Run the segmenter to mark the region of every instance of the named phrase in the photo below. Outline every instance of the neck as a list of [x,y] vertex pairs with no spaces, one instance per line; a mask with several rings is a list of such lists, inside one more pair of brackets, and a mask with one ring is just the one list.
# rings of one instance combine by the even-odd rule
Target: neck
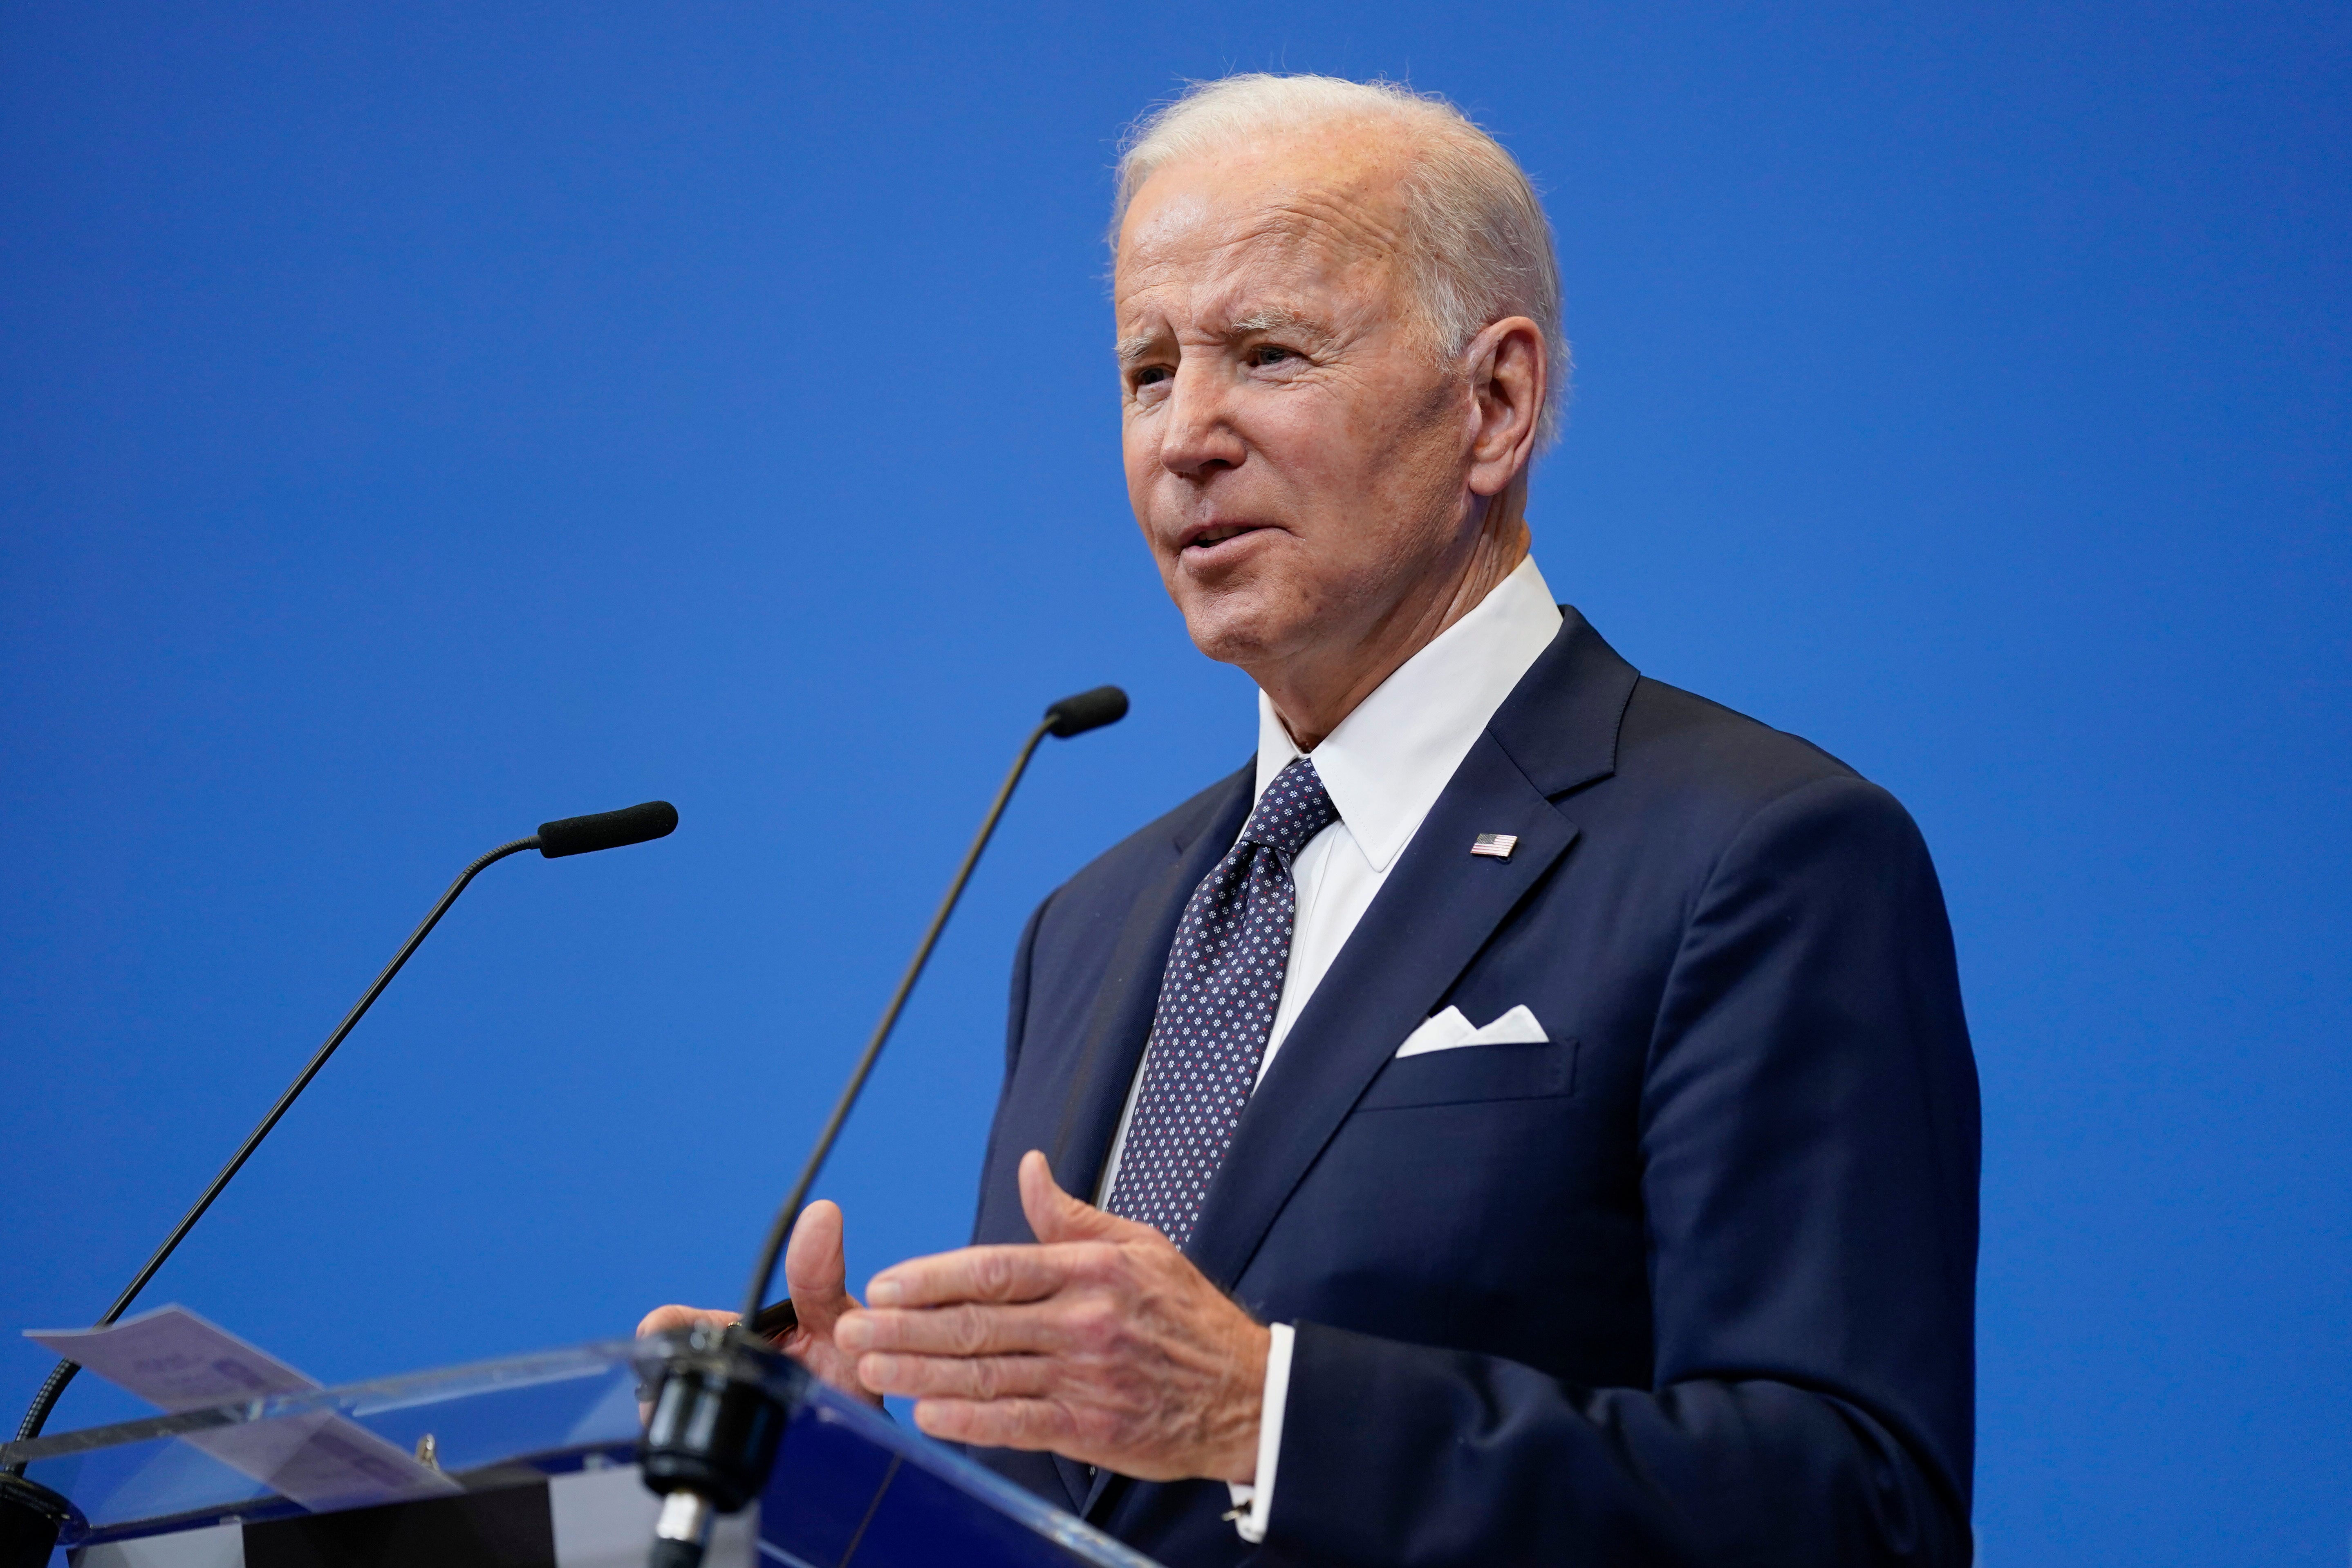
[[1529,533],[1524,516],[1526,479],[1523,474],[1502,495],[1486,502],[1479,526],[1441,567],[1391,607],[1362,635],[1344,648],[1318,648],[1270,668],[1249,669],[1301,752],[1310,752],[1394,671],[1485,599],[1528,555]]

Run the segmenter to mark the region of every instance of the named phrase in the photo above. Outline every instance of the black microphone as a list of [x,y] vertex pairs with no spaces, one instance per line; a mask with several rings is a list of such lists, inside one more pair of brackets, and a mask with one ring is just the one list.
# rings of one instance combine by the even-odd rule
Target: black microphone
[[663,1498],[649,1568],[698,1568],[712,1517],[736,1512],[763,1490],[786,1417],[785,1404],[802,1373],[769,1342],[797,1325],[790,1298],[762,1309],[775,1269],[803,1205],[1034,752],[1046,734],[1066,739],[1118,721],[1129,710],[1128,696],[1116,686],[1104,686],[1064,699],[1049,707],[1016,757],[793,1188],[778,1212],[752,1274],[740,1322],[719,1331],[697,1327],[661,1337],[663,1353],[640,1455],[644,1482]]
[[1054,737],[1066,739],[1118,721],[1129,712],[1128,694],[1116,686],[1106,685],[1064,699],[1045,710],[1045,727]]
[[[96,1325],[103,1328],[118,1320],[257,1149],[479,871],[504,858],[535,847],[549,858],[595,851],[658,838],[673,832],[678,821],[676,810],[667,802],[649,802],[617,811],[567,818],[542,824],[537,834],[497,847],[467,867],[326,1041]],[[51,1507],[57,1494],[22,1479],[22,1464],[0,1474],[0,1545],[14,1546],[18,1538],[30,1539],[45,1525],[50,1543],[64,1515]],[[56,1402],[80,1366],[70,1359],[61,1361],[43,1384],[17,1431],[19,1444],[39,1436]],[[46,1563],[49,1545],[43,1544],[35,1562]]]
[[679,816],[669,802],[653,801],[611,812],[582,816],[542,824],[534,840],[543,858],[553,858],[628,846],[666,837],[676,829]]

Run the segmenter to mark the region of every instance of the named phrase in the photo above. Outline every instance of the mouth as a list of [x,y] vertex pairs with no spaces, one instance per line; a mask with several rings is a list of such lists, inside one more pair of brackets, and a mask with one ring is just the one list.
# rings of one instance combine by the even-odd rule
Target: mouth
[[1213,522],[1194,525],[1186,529],[1179,537],[1179,555],[1197,560],[1231,552],[1238,547],[1234,542],[1255,534],[1270,531],[1265,525],[1244,522]]

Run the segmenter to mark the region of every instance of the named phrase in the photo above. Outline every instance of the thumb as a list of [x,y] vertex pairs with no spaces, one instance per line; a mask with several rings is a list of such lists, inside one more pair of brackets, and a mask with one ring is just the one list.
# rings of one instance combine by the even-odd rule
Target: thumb
[[1149,1238],[1165,1240],[1153,1227],[1109,1214],[1065,1193],[1055,1183],[1043,1152],[1032,1150],[1024,1156],[1017,1173],[1024,1213],[1040,1244],[1084,1241],[1118,1242]]
[[802,1329],[822,1336],[829,1336],[831,1326],[843,1310],[856,1303],[846,1295],[843,1215],[831,1200],[819,1200],[804,1209],[797,1221],[788,1245],[784,1265],[787,1288]]

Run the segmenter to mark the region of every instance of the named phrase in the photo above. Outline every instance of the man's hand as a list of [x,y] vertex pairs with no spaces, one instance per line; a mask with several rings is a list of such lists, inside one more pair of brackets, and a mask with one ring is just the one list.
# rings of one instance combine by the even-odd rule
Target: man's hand
[[1247,1483],[1254,1476],[1269,1331],[1214,1287],[1157,1229],[1097,1210],[1057,1188],[1042,1152],[1029,1152],[1018,1171],[1024,1209],[1040,1245],[977,1247],[896,1265],[870,1282],[868,1307],[845,1311],[834,1330],[838,1350],[856,1353],[858,1379],[879,1393],[916,1396],[915,1422],[928,1435],[953,1441],[1055,1452],[1144,1479],[1202,1478]]
[[[804,1209],[796,1223],[784,1258],[784,1279],[798,1319],[797,1328],[777,1342],[778,1347],[800,1361],[825,1384],[878,1406],[881,1396],[858,1380],[856,1359],[836,1345],[835,1330],[840,1318],[859,1305],[846,1291],[842,1212],[831,1201],[820,1200]],[[645,1316],[636,1331],[638,1337],[700,1323],[723,1324],[738,1321],[739,1313],[667,1304]]]

